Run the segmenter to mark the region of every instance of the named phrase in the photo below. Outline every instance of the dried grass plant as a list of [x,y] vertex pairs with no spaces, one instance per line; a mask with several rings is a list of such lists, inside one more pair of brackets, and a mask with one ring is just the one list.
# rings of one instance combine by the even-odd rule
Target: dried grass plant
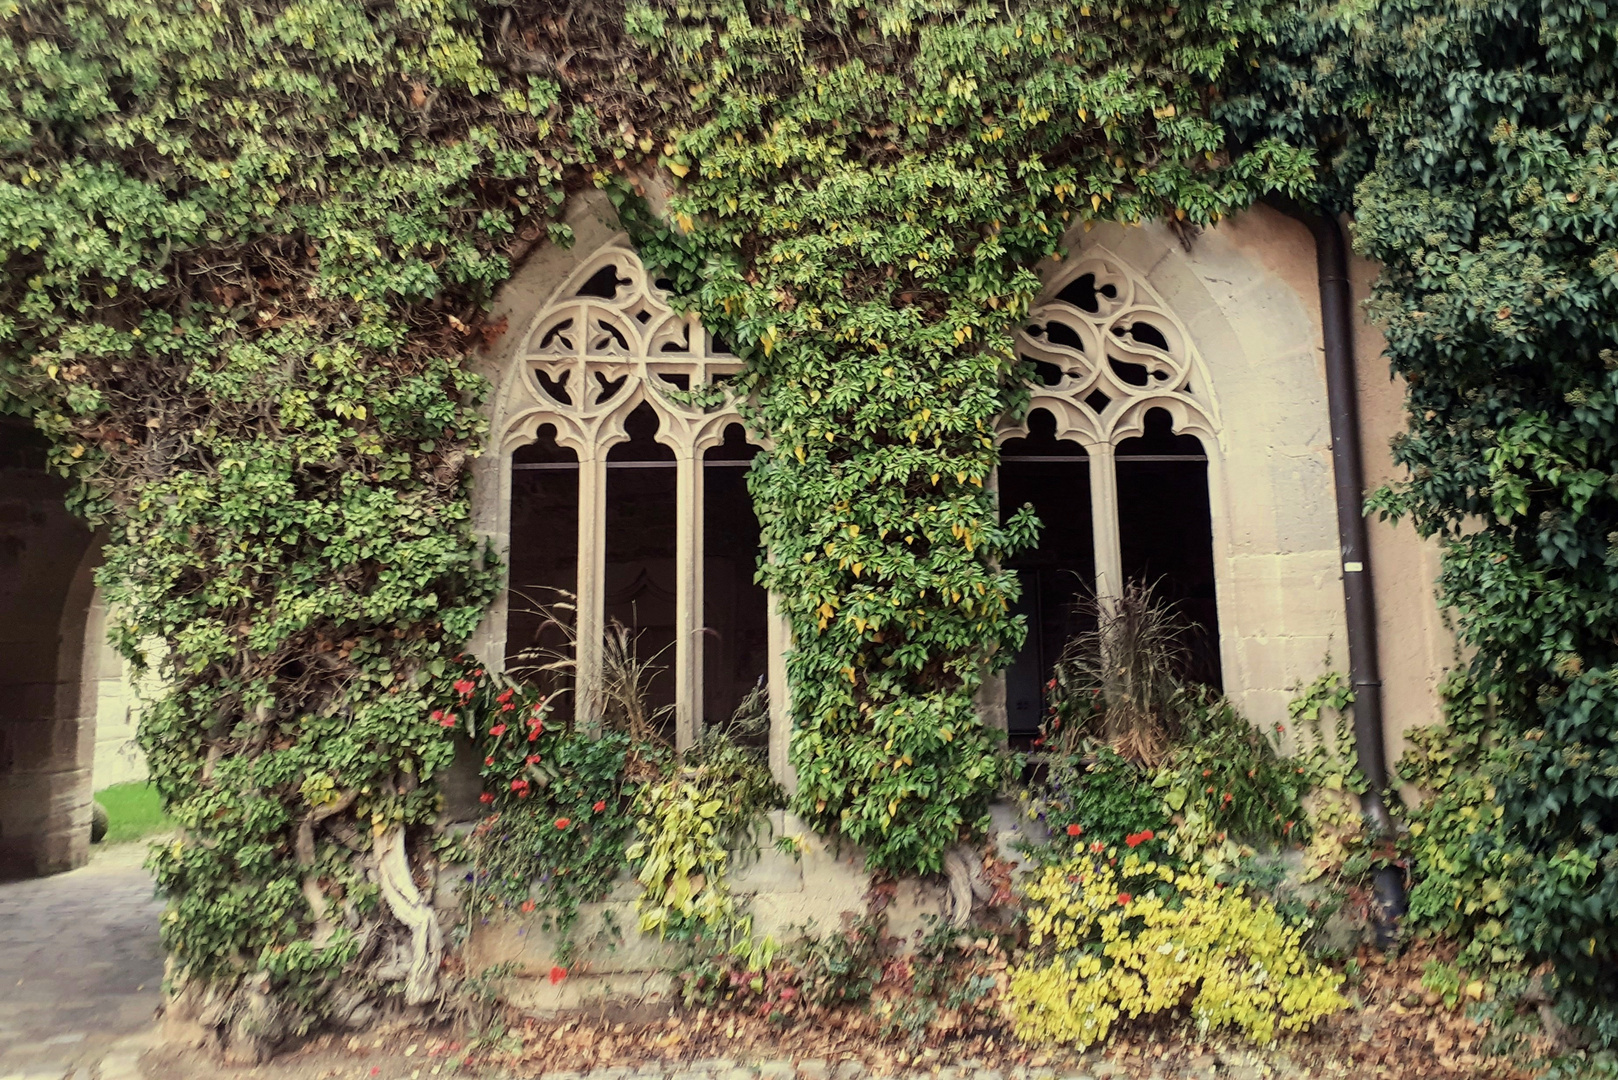
[[[673,705],[653,707],[648,703],[651,681],[667,667],[659,663],[668,646],[645,658],[640,657],[639,642],[642,631],[630,628],[616,619],[609,619],[602,636],[598,685],[587,689],[587,700],[594,701],[601,714],[596,719],[607,730],[626,733],[635,745],[669,744],[668,731]],[[533,644],[515,653],[510,669],[512,676],[538,684],[553,696],[570,690],[576,693],[578,641],[576,596],[566,590],[552,589],[555,599],[541,604],[524,593],[516,593],[528,606],[518,610],[539,618]]]
[[1184,677],[1191,656],[1185,640],[1190,627],[1174,604],[1159,599],[1149,583],[1130,581],[1117,598],[1080,598],[1076,603],[1096,628],[1070,639],[1058,660],[1058,680],[1062,685],[1086,689],[1097,700],[1085,733],[1106,743],[1123,756],[1146,767],[1156,767],[1172,749],[1183,730],[1196,696]]

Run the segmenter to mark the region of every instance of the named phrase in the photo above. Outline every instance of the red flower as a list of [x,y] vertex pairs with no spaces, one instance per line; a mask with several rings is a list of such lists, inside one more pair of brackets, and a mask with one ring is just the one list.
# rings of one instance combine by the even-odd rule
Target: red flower
[[494,759],[491,755],[485,758],[485,766],[492,766],[494,763]]
[[1039,747],[1044,745],[1044,741],[1043,737],[1036,737],[1034,740],[1032,745],[1035,747]]
[[600,800],[593,804],[593,811],[597,813],[603,812],[606,808],[607,804],[604,800]]
[[566,969],[560,966],[553,966],[550,970],[549,975],[549,981],[554,985],[558,984],[566,978],[568,973]]
[[513,711],[515,709],[515,705],[511,703],[507,703],[501,706],[501,712],[509,711]]
[[441,714],[440,722],[442,727],[447,728],[453,728],[457,723],[457,717],[453,714]]
[[442,710],[435,710],[430,714],[430,718],[436,721],[442,719],[444,714]]
[[1141,834],[1143,841],[1150,841],[1156,838],[1153,830],[1148,829]]
[[1143,842],[1143,835],[1139,833],[1134,833],[1126,836],[1125,843],[1132,849],[1136,847]]
[[536,741],[540,733],[540,729],[536,728],[531,729],[528,738],[528,742]]
[[507,729],[505,724],[497,724],[490,729],[489,734],[494,737],[498,737],[504,734]]
[[514,692],[512,689],[508,688],[496,697],[496,701],[503,704],[511,700]]
[[1117,901],[1120,906],[1126,906],[1132,901],[1132,895],[1127,892],[1120,892],[1117,897]]
[[494,802],[494,797],[490,792],[485,792],[480,794],[479,798],[481,802],[486,804]]
[[524,901],[520,906],[520,910],[525,913],[530,913],[536,909],[536,903],[531,899]]
[[1080,836],[1084,830],[1080,824],[1074,823],[1068,825],[1066,829],[1067,835],[1074,837]]
[[463,697],[470,697],[476,688],[476,684],[469,679],[456,680],[453,684],[453,689]]
[[529,787],[529,780],[522,778],[511,780],[510,786],[512,791],[522,791]]
[[530,765],[537,763],[541,758],[540,754],[531,754],[526,757],[525,762]]
[[1094,854],[1100,854],[1104,849],[1104,844],[1100,841],[1094,841],[1090,846],[1090,851]]
[[564,830],[571,824],[571,820],[566,817],[560,817],[555,820],[555,827],[559,830]]
[[478,668],[473,672],[474,676],[479,677],[483,676],[485,673],[483,668]]

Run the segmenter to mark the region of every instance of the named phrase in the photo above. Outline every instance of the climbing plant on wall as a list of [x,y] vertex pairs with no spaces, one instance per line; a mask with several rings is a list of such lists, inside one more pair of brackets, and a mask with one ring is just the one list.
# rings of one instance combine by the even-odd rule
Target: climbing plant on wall
[[770,558],[763,574],[791,619],[796,809],[815,825],[865,844],[872,864],[894,871],[939,870],[944,852],[976,824],[1002,774],[994,741],[976,718],[972,697],[987,673],[1008,663],[1025,630],[1009,609],[1017,588],[1001,558],[1034,539],[1032,515],[1016,513],[1002,525],[988,481],[997,458],[994,423],[1025,400],[1025,371],[1010,342],[1039,287],[1035,264],[1058,253],[1062,233],[1083,221],[1168,219],[1194,230],[1308,174],[1309,155],[1267,143],[1233,163],[1207,106],[1214,81],[1266,28],[1257,3],[915,0],[868,4],[721,1],[709,4],[632,3],[626,23],[690,103],[689,125],[665,146],[664,165],[681,181],[667,207],[672,228],[643,230],[642,245],[715,332],[748,359],[755,427],[772,442],[749,478]]
[[116,609],[115,641],[166,687],[140,731],[155,780],[183,832],[154,856],[179,993],[234,1052],[251,1057],[323,1018],[357,1019],[381,999],[427,1002],[437,993],[442,932],[430,908],[438,777],[451,759],[454,659],[497,587],[469,527],[466,462],[483,434],[468,356],[503,332],[480,318],[494,290],[533,243],[567,238],[556,218],[567,189],[655,152],[681,183],[667,228],[644,236],[703,314],[747,359],[757,422],[774,447],[751,478],[772,559],[765,573],[793,620],[798,805],[817,824],[867,845],[875,865],[931,870],[980,813],[1002,769],[970,703],[985,671],[1005,662],[1021,635],[999,558],[1033,535],[1027,515],[1001,526],[989,490],[994,420],[1023,395],[1009,336],[1039,285],[1032,268],[1075,222],[1165,216],[1191,230],[1307,175],[1308,156],[1269,142],[1233,162],[1207,109],[1212,82],[1265,28],[1255,2],[955,2],[684,7],[310,0],[242,5],[199,0],[14,1],[0,6],[0,405],[53,437],[52,465],[77,481],[72,504],[109,531],[101,581]]
[[[1586,1004],[1618,999],[1618,614],[1618,224],[1618,22],[1607,5],[1575,2],[1449,4],[1430,0],[1396,0],[1366,8],[1311,9],[1288,16],[1275,61],[1259,67],[1222,113],[1240,130],[1318,148],[1325,169],[1320,195],[1337,209],[1352,203],[1358,248],[1382,264],[1371,313],[1385,328],[1388,356],[1407,382],[1409,427],[1393,446],[1410,479],[1376,497],[1380,510],[1412,516],[1419,530],[1443,542],[1441,591],[1473,656],[1457,701],[1487,703],[1458,709],[1451,751],[1423,743],[1418,772],[1447,757],[1468,762],[1501,812],[1460,851],[1415,872],[1510,866],[1510,880],[1483,883],[1509,895],[1468,909],[1491,940],[1505,921],[1513,941],[1537,961],[1554,960],[1565,986]],[[1618,1042],[1618,1021],[1589,1012],[1601,1037]],[[1467,805],[1457,777],[1437,805]],[[1438,896],[1450,885],[1427,880],[1417,896]]]
[[0,409],[23,412],[54,439],[52,464],[77,480],[73,505],[109,530],[101,581],[118,617],[114,638],[131,658],[157,667],[167,693],[144,717],[140,735],[156,783],[183,832],[153,859],[167,902],[161,934],[200,1016],[235,1052],[252,1057],[321,1016],[359,1016],[386,995],[420,1003],[438,993],[440,930],[429,907],[437,778],[451,759],[451,734],[430,716],[445,658],[473,629],[497,584],[469,531],[465,465],[483,430],[468,354],[500,333],[479,318],[494,290],[564,201],[564,174],[612,167],[628,150],[650,99],[596,52],[577,59],[564,79],[553,60],[578,44],[616,41],[611,22],[581,15],[569,25],[451,0],[364,4],[335,0],[245,5],[183,0],[0,4]]

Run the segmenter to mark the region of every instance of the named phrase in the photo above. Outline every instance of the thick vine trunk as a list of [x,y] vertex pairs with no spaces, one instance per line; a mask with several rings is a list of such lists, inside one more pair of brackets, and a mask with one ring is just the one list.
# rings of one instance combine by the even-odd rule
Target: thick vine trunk
[[437,998],[443,951],[442,932],[432,907],[423,897],[413,881],[405,851],[406,828],[398,822],[388,827],[378,823],[373,828],[375,862],[382,894],[392,914],[409,929],[411,934],[409,963],[404,988],[404,1002],[408,1005],[424,1004]]

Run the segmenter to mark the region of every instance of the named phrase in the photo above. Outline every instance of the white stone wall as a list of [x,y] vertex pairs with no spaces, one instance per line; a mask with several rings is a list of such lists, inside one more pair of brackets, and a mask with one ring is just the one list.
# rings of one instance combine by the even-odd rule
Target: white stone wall
[[113,784],[146,779],[148,773],[144,757],[135,741],[136,725],[139,713],[139,697],[126,661],[108,642],[106,611],[101,591],[97,589],[87,618],[83,672],[83,711],[93,722],[95,735],[92,780],[93,789],[98,791]]

